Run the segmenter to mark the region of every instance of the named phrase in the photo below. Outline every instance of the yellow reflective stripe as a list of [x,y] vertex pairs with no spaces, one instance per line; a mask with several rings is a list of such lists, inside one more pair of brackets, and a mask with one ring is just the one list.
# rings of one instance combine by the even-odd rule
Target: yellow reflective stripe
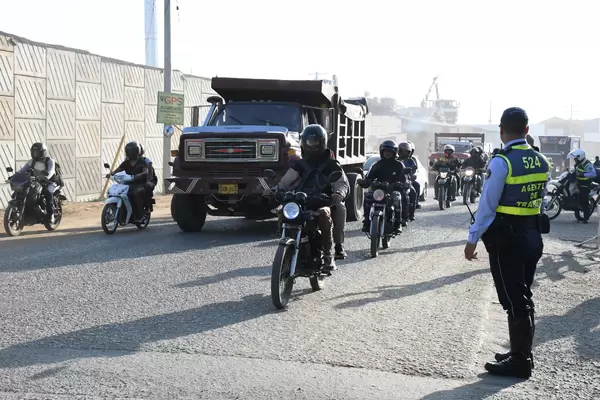
[[517,207],[507,206],[499,206],[496,208],[496,212],[501,213],[518,216],[532,216],[540,214],[541,210],[541,206],[534,208]]
[[511,146],[512,149],[521,150],[528,150],[533,148],[527,144],[528,145],[515,145]]
[[537,182],[541,183],[543,182],[547,182],[548,178],[548,172],[544,173],[538,173],[520,176],[515,177],[509,176],[505,179],[505,184],[524,184]]
[[496,155],[504,159],[507,164],[508,170],[507,178],[508,177],[512,176],[512,166],[510,160],[505,156],[501,154],[498,154]]

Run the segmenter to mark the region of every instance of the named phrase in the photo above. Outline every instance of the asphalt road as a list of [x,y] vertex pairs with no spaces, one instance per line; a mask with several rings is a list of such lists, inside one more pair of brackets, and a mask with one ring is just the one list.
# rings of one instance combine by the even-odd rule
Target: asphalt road
[[276,223],[228,219],[211,219],[200,234],[183,234],[169,219],[155,219],[148,230],[124,229],[109,237],[96,228],[75,230],[64,236],[30,236],[0,241],[0,398],[13,399],[136,398],[269,399],[435,399],[600,398],[600,264],[573,247],[571,240],[594,235],[597,218],[588,226],[573,224],[571,215],[560,216],[549,235],[535,290],[539,316],[536,340],[536,371],[529,383],[483,375],[483,363],[508,344],[505,317],[496,299],[483,248],[480,261],[468,263],[462,254],[470,217],[461,204],[440,212],[430,199],[408,230],[375,260],[368,258],[368,242],[357,223],[347,225],[347,257],[322,292],[312,293],[306,280],[298,280],[288,311],[275,311],[269,296],[270,269],[276,246]]

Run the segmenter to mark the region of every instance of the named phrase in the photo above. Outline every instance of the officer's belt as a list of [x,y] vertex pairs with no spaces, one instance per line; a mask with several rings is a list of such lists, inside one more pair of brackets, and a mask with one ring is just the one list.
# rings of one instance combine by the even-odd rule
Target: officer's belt
[[535,228],[539,227],[540,219],[540,215],[526,216],[517,216],[508,214],[498,213],[497,212],[496,217],[497,222],[501,225],[510,225],[514,227],[523,228]]

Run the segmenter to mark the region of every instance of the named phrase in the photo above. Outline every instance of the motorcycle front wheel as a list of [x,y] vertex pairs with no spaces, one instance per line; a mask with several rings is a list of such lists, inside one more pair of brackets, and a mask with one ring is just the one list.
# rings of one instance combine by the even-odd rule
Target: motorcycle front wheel
[[114,202],[110,204],[106,204],[103,209],[101,216],[101,223],[103,231],[107,234],[114,234],[117,229],[118,225],[118,211],[117,206]]
[[373,216],[371,223],[370,230],[371,242],[371,246],[370,250],[371,258],[377,257],[380,243],[380,237],[379,233],[380,229],[380,216]]
[[545,210],[546,215],[548,216],[549,220],[553,220],[557,218],[560,214],[562,210],[562,206],[558,196],[553,196],[550,200]]
[[470,183],[466,183],[463,187],[462,193],[463,195],[463,204],[466,205],[470,199],[471,197],[471,192],[472,190],[471,185]]
[[445,188],[443,184],[440,184],[438,190],[438,198],[439,206],[440,210],[444,210],[445,206],[445,195],[446,193]]
[[6,232],[9,236],[19,236],[22,232],[24,226],[23,215],[19,215],[18,211],[13,205],[9,205],[5,210],[4,217],[4,228]]
[[290,299],[292,290],[293,290],[294,280],[290,275],[292,262],[295,251],[294,246],[290,244],[287,245],[279,244],[274,260],[272,268],[271,281],[271,294],[273,303],[277,309],[282,309],[286,307]]

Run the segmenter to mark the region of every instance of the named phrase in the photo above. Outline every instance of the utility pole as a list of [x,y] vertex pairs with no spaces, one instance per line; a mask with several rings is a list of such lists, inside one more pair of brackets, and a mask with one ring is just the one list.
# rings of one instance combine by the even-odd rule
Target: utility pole
[[[164,0],[164,68],[163,72],[164,76],[164,92],[170,93],[172,89],[172,81],[171,83],[172,76],[171,53],[171,0]],[[164,182],[165,178],[171,175],[171,167],[168,165],[171,160],[171,138],[166,135],[163,135],[163,193],[167,194],[167,188]],[[165,128],[169,125],[165,124]]]
[[492,123],[492,102],[490,99],[489,108],[489,116],[488,123],[491,127]]

